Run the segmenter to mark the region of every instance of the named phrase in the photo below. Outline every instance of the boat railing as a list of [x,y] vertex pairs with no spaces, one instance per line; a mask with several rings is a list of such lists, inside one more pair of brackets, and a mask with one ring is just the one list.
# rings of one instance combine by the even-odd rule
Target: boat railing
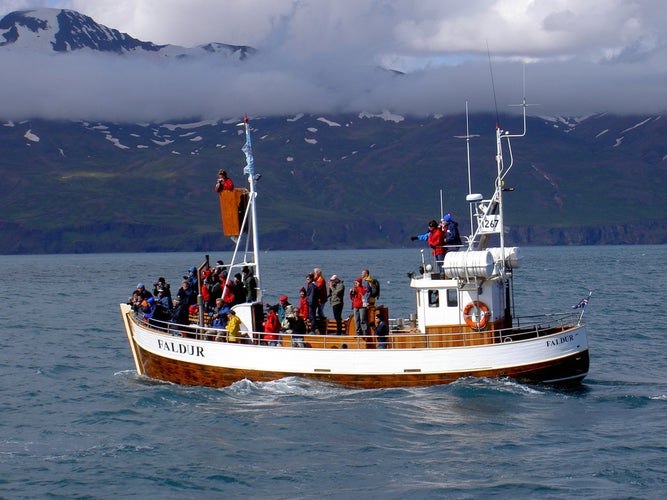
[[[409,319],[389,319],[389,348],[425,348],[462,347],[523,341],[561,333],[578,326],[577,313],[548,314],[537,316],[523,316],[515,319],[515,323],[512,327],[496,329],[457,329],[424,333],[419,330],[416,319],[413,314]],[[370,332],[365,335],[302,335],[285,332],[276,333],[279,343],[284,346],[300,346],[324,348],[361,349],[378,347],[378,339]],[[133,320],[162,334],[201,340],[220,341],[226,340],[226,329],[194,324],[185,325],[151,319],[146,320],[137,314]],[[242,342],[260,345],[269,345],[262,332],[247,332]]]

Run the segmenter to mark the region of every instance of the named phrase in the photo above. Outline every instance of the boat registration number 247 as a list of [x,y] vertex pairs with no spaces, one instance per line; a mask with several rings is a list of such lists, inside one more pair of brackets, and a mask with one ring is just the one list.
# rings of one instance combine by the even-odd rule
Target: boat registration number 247
[[500,231],[500,214],[493,214],[491,215],[486,215],[480,218],[479,225],[480,233],[485,234],[494,234]]

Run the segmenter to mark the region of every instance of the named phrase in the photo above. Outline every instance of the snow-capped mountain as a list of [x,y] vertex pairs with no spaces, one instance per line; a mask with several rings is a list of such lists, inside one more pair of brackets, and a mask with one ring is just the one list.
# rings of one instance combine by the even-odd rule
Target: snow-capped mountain
[[144,55],[179,58],[200,57],[208,55],[215,55],[234,60],[242,60],[256,51],[252,47],[230,45],[222,43],[210,43],[191,48],[187,48],[174,45],[157,45],[151,42],[140,41],[126,34],[97,23],[91,18],[75,11],[45,8],[12,12],[0,20],[0,50],[17,50],[64,53],[85,50],[131,55]]

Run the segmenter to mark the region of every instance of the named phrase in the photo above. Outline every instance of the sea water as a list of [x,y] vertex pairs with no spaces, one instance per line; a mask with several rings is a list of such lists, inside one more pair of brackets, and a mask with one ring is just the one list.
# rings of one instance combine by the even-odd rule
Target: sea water
[[[7,498],[487,498],[664,498],[667,485],[667,334],[664,293],[667,246],[522,248],[521,267],[514,272],[517,314],[568,310],[592,290],[591,300],[584,315],[590,344],[591,371],[579,390],[566,391],[499,380],[471,379],[440,387],[355,390],[293,378],[259,384],[243,381],[222,389],[175,386],[136,375],[118,307],[140,280],[150,288],[159,275],[166,277],[175,292],[188,267],[199,264],[205,255],[185,253],[21,256],[0,256],[1,304],[0,497]],[[284,293],[295,302],[307,272],[319,266],[327,277],[335,273],[350,285],[364,267],[382,282],[381,302],[389,307],[392,317],[414,313],[414,295],[408,287],[408,272],[416,272],[421,263],[420,248],[397,250],[265,252],[260,255],[265,302],[273,303]],[[229,254],[212,252],[211,260],[229,260]]]

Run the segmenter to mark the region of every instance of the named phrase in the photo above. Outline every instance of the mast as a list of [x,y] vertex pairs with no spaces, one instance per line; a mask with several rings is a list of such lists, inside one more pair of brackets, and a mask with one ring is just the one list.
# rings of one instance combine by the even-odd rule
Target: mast
[[261,302],[262,296],[261,275],[259,261],[259,248],[257,222],[256,204],[255,202],[257,194],[255,187],[256,182],[260,176],[255,174],[254,163],[249,121],[247,115],[243,118],[243,124],[245,132],[246,141],[242,149],[246,157],[246,164],[244,168],[243,173],[247,175],[249,187],[249,196],[248,207],[250,218],[250,236],[252,243],[252,250],[254,266],[254,275],[257,282],[257,300]]

